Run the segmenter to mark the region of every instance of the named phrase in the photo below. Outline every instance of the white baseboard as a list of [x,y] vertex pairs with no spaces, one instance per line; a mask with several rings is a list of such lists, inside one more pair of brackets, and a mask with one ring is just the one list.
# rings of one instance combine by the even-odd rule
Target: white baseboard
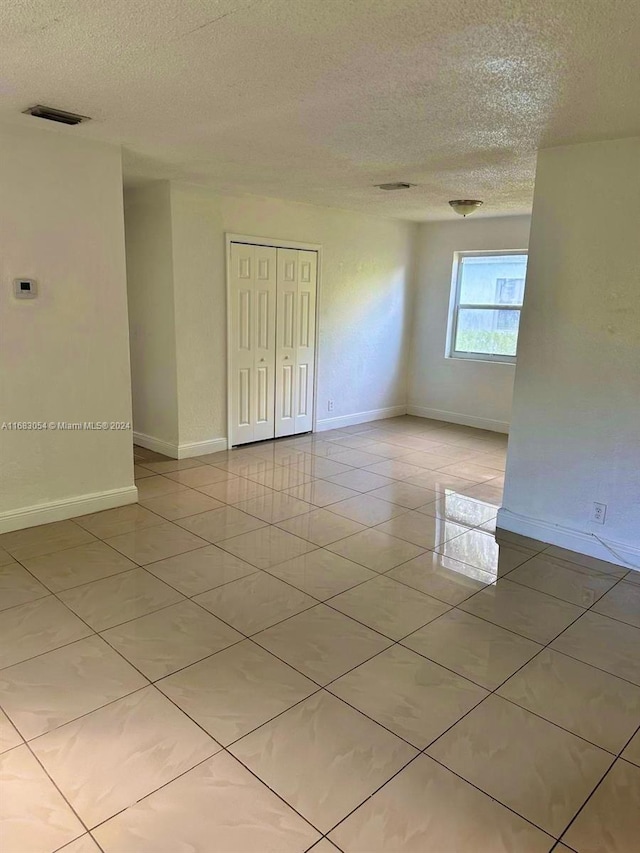
[[226,438],[218,438],[199,442],[186,443],[178,445],[178,459],[188,458],[224,451],[228,449],[228,442]]
[[407,408],[403,405],[388,407],[354,414],[317,420],[315,426],[315,430],[319,432],[384,419],[403,415],[407,413]]
[[507,422],[483,418],[465,414],[430,408],[409,404],[406,410],[407,414],[468,426],[504,433],[509,433],[510,424]]
[[138,496],[137,486],[129,486],[124,488],[86,494],[62,500],[25,507],[0,514],[0,533],[4,533],[44,524],[63,520],[137,502]]
[[133,436],[134,444],[156,452],[176,459],[178,458],[178,444],[169,442],[146,434],[134,431]]
[[597,538],[588,532],[581,531],[515,513],[505,508],[498,510],[497,527],[581,554],[603,560],[627,568],[640,568],[640,548],[623,543],[615,542],[602,537]]
[[143,433],[134,432],[133,439],[135,444],[148,449],[175,459],[189,458],[221,451],[228,449],[228,443],[226,438],[217,438],[204,441],[178,444],[169,442]]

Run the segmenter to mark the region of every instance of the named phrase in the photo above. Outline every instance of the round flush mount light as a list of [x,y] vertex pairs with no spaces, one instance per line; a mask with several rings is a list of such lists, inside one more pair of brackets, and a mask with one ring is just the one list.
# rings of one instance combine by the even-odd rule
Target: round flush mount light
[[478,210],[483,203],[481,200],[471,199],[461,199],[459,200],[453,200],[449,201],[449,204],[456,213],[464,217],[468,216]]

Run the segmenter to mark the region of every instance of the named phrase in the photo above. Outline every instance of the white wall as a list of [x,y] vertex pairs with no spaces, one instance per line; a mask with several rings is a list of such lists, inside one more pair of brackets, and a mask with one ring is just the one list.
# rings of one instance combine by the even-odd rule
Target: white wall
[[172,183],[170,188],[173,230],[173,246],[175,277],[175,293],[180,433],[180,445],[226,438],[226,324],[225,251],[222,222],[216,198],[209,193],[192,193]]
[[[72,129],[55,131],[13,126],[0,129],[0,421],[131,421],[131,406],[120,149],[74,138]],[[22,432],[0,431],[0,531],[11,530],[136,500],[133,480],[131,431],[41,431]],[[35,300],[16,300],[11,282],[17,277],[37,278],[41,293]]]
[[[615,559],[591,534],[596,534],[640,567],[640,161],[640,138],[546,149],[539,154],[534,198],[525,304],[522,318],[504,503],[499,519],[500,526],[585,553]],[[594,500],[609,505],[604,527],[589,520]]]
[[417,268],[408,381],[409,412],[508,432],[510,420],[515,366],[510,364],[447,358],[445,353],[452,280],[453,257],[455,252],[518,249],[527,249],[531,218],[524,216],[483,219],[461,219],[449,222],[425,223],[419,226],[417,246]]
[[[323,244],[320,302],[318,397],[320,419],[337,418],[382,410],[404,411],[406,399],[407,333],[415,224],[326,208],[256,197],[223,197],[194,186],[171,183],[172,268],[174,281],[179,444],[185,454],[187,445],[226,438],[226,293],[224,236],[226,232]],[[127,238],[141,226],[129,218],[130,204],[127,200]],[[141,408],[135,400],[136,430],[154,434],[152,424],[143,430],[136,417]],[[334,412],[327,413],[327,400],[334,400]],[[134,399],[142,393],[134,380]],[[144,254],[157,252],[149,242]],[[134,356],[134,378],[140,359]]]
[[125,224],[133,406],[133,417],[136,431],[156,438],[171,445],[178,443],[178,422],[176,340],[170,187],[168,181],[160,181],[128,192],[125,197]]

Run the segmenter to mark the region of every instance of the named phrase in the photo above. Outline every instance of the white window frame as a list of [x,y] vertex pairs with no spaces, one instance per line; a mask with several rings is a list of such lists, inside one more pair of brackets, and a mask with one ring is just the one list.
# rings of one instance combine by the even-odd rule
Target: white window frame
[[463,259],[467,257],[502,257],[512,255],[529,255],[527,250],[514,249],[512,250],[469,251],[462,251],[454,253],[451,294],[446,353],[446,358],[511,364],[515,364],[517,359],[517,352],[515,356],[484,353],[472,353],[455,350],[455,345],[457,334],[458,317],[460,309],[467,308],[522,311],[522,306],[498,304],[474,304],[460,303],[460,295],[463,263]]

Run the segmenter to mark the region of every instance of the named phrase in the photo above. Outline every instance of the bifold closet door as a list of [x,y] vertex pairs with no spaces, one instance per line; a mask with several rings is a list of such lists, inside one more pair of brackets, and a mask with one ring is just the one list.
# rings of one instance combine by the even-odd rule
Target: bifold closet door
[[311,430],[313,417],[313,393],[315,366],[315,308],[317,277],[317,252],[278,248],[277,256],[276,360],[275,415],[275,437],[291,435]]
[[277,252],[275,248],[232,243],[230,258],[230,339],[229,354],[231,362],[231,445],[273,438],[275,434],[275,359]]

